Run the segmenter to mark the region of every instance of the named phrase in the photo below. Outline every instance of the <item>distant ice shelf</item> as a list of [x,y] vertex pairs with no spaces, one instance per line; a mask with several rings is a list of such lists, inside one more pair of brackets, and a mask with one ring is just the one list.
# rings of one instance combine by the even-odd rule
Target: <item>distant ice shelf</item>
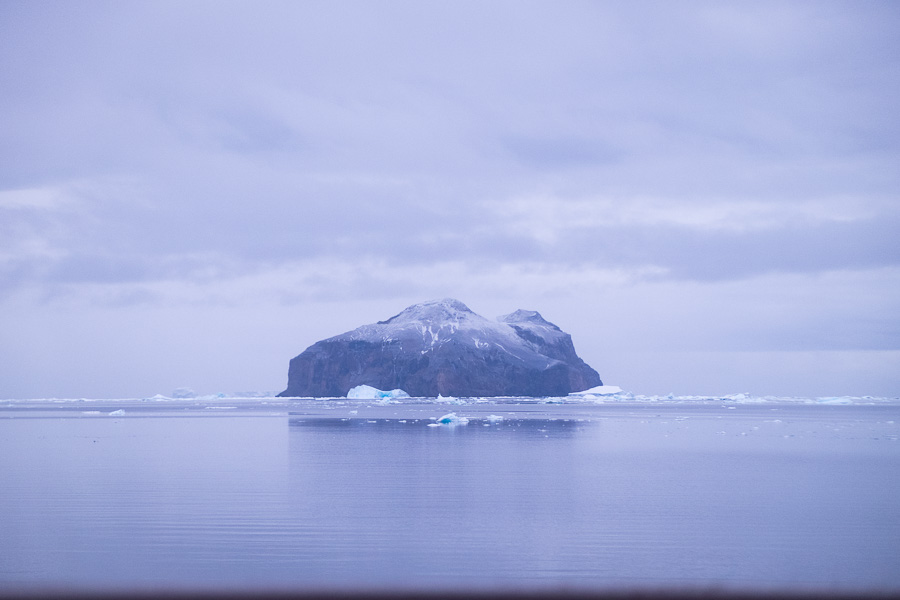
[[622,388],[618,386],[606,385],[600,385],[587,390],[569,393],[568,395],[576,397],[599,396],[604,396],[622,394],[623,392]]

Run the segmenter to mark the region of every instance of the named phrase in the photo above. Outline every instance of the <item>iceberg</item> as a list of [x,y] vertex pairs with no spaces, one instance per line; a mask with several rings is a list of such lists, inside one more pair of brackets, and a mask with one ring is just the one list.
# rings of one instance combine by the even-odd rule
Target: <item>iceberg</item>
[[838,405],[849,405],[854,403],[853,398],[844,396],[842,397],[822,397],[816,398],[815,402],[819,404]]
[[621,394],[624,391],[618,386],[606,385],[602,385],[578,392],[572,392],[567,395],[571,396],[597,396]]
[[349,390],[347,394],[347,399],[381,399],[404,398],[410,397],[408,393],[401,389],[395,389],[387,391],[378,389],[367,385],[359,385]]
[[467,403],[463,400],[453,396],[443,396],[439,393],[435,400],[436,403],[451,404],[462,405]]
[[454,413],[449,413],[435,420],[436,421],[428,426],[432,426],[449,425],[447,426],[466,425],[469,423],[469,419],[465,417],[461,417]]
[[119,409],[108,413],[108,416],[123,416],[125,415],[125,411],[123,409]]

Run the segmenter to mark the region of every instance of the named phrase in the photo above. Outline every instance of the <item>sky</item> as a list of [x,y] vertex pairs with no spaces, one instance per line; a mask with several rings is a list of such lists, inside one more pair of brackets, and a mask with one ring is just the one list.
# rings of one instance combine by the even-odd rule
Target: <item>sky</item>
[[319,340],[394,315],[412,303],[453,296],[488,318],[522,308],[537,311],[572,335],[577,352],[609,383],[640,394],[733,394],[804,396],[900,396],[900,4],[893,2],[465,2],[48,2],[3,0],[0,4],[0,398],[144,397],[186,386],[201,394],[284,390],[289,359]]

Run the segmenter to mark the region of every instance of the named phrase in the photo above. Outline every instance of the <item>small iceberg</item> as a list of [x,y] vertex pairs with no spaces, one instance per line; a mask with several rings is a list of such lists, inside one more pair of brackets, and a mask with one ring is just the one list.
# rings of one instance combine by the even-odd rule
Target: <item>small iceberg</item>
[[601,385],[582,391],[568,393],[568,396],[576,397],[585,396],[601,396],[621,394],[624,391],[619,386]]
[[463,400],[453,396],[443,396],[439,393],[435,400],[436,403],[462,405],[467,403]]
[[854,398],[845,396],[841,397],[820,397],[815,399],[815,402],[819,404],[834,405],[849,405],[854,404]]
[[468,418],[459,416],[455,413],[449,413],[435,420],[435,422],[427,426],[436,427],[443,425],[453,426],[462,425],[466,425],[470,422]]
[[125,415],[125,411],[123,409],[119,409],[108,413],[108,416],[123,416]]
[[408,398],[410,397],[408,393],[401,389],[395,389],[387,391],[378,389],[367,385],[359,385],[349,390],[347,394],[347,399],[372,399],[376,400],[381,399]]

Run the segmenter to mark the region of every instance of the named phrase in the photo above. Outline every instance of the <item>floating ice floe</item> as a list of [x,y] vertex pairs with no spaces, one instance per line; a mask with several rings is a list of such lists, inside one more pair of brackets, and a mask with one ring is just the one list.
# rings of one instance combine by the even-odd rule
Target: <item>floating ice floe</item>
[[438,394],[439,395],[435,398],[435,402],[439,403],[452,404],[465,404],[465,401],[462,400],[453,396],[445,396]]
[[[600,385],[586,390],[568,393],[567,399],[594,401],[602,401],[610,399],[617,400],[630,400],[633,396],[633,394],[623,391],[621,387],[608,385]],[[561,398],[557,401],[565,401],[566,398]]]
[[820,404],[839,405],[847,405],[854,404],[854,398],[845,396],[843,397],[820,397],[816,399],[816,403]]
[[442,425],[454,426],[461,425],[466,425],[470,422],[468,418],[459,416],[455,413],[450,413],[436,419],[433,423],[429,423],[428,426],[433,427],[438,427]]
[[601,385],[585,390],[576,392],[572,392],[567,395],[572,396],[585,396],[589,395],[594,396],[600,396],[621,394],[624,391],[619,386]]
[[119,409],[108,413],[108,416],[123,416],[125,415],[125,411],[123,409]]
[[401,389],[395,389],[387,391],[378,389],[367,385],[359,385],[349,390],[347,394],[347,398],[352,399],[373,399],[378,400],[383,399],[410,398],[409,394]]
[[497,415],[492,414],[488,416],[487,416],[485,420],[491,423],[496,423],[501,421],[505,418],[504,417]]

